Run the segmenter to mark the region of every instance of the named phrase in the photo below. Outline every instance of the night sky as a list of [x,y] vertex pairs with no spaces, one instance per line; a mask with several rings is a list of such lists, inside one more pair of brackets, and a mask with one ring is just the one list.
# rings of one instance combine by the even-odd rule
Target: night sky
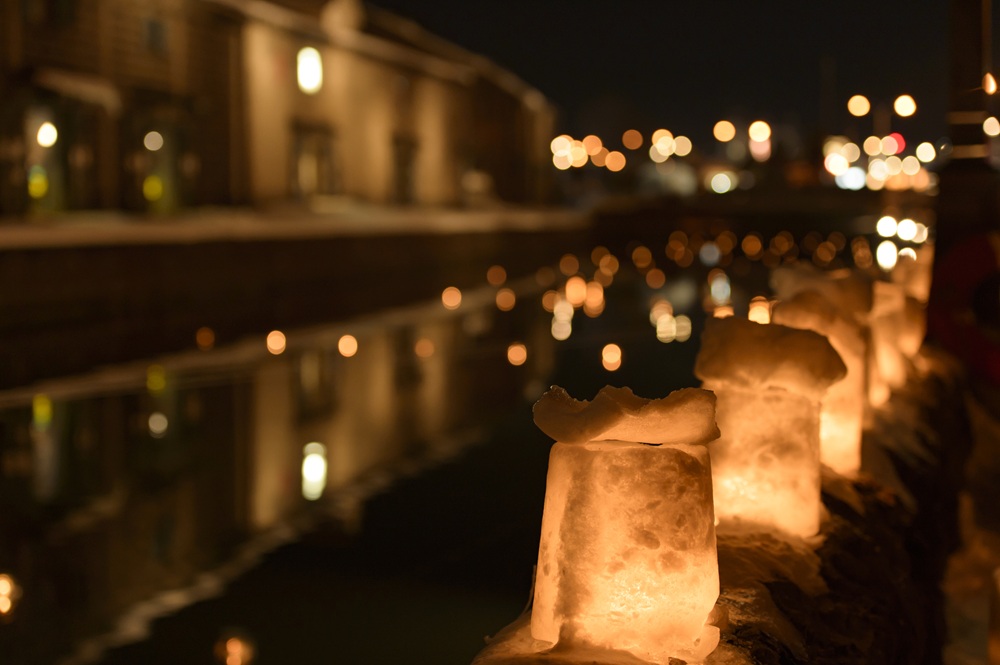
[[853,120],[846,111],[846,100],[854,93],[866,94],[874,103],[890,103],[899,93],[910,93],[918,102],[918,113],[908,120],[893,119],[892,128],[921,140],[936,140],[946,133],[948,6],[947,0],[755,0],[477,0],[473,2],[413,0],[375,0],[374,4],[412,19],[427,29],[470,50],[488,56],[546,94],[561,109],[561,129],[577,136],[592,132],[619,133],[631,125],[648,132],[660,126],[707,141],[714,121],[724,118],[746,122],[761,118],[771,123],[797,126],[807,137],[810,133],[871,132],[871,119]]

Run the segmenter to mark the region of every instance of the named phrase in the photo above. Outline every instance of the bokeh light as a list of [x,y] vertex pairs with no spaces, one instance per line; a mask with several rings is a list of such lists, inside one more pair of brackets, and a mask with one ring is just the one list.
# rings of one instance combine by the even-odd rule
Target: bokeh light
[[285,351],[287,341],[284,333],[278,330],[273,330],[266,336],[266,347],[269,352],[274,355],[280,355]]
[[622,144],[626,149],[635,150],[641,147],[643,143],[643,138],[640,132],[634,129],[629,129],[624,132],[622,136]]
[[359,347],[357,339],[353,335],[345,334],[339,338],[337,346],[339,353],[344,357],[353,357],[357,352]]
[[510,364],[514,366],[521,366],[527,361],[527,351],[526,346],[522,343],[511,343],[507,349],[507,359]]
[[751,123],[748,129],[748,133],[749,137],[752,141],[761,142],[767,141],[771,135],[771,130],[770,126],[766,121],[758,120]]
[[869,101],[864,95],[857,94],[850,98],[847,103],[847,108],[850,114],[854,116],[859,117],[866,115],[870,110],[871,106]]
[[894,111],[901,117],[910,117],[916,112],[917,106],[915,101],[912,96],[905,94],[897,97],[893,104]]
[[460,307],[462,299],[462,293],[457,287],[449,286],[442,291],[441,298],[442,303],[445,308],[451,310],[455,310]]
[[716,123],[713,128],[713,135],[719,142],[729,142],[735,138],[736,132],[734,124],[727,120],[721,120]]
[[41,124],[36,134],[36,140],[39,146],[46,148],[52,147],[57,142],[58,136],[58,131],[53,123],[46,121]]
[[143,139],[143,144],[146,149],[153,152],[160,150],[164,144],[163,136],[157,131],[151,131],[146,133]]
[[618,172],[625,168],[626,160],[624,154],[618,151],[613,151],[608,153],[605,159],[605,166],[609,171]]

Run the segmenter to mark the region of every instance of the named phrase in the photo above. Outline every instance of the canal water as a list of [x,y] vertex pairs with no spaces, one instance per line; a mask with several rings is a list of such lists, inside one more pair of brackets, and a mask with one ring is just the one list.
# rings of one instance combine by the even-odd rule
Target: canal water
[[704,234],[674,230],[653,242],[626,241],[611,249],[596,243],[589,255],[572,255],[514,279],[497,266],[482,266],[482,284],[435,299],[332,324],[278,331],[216,346],[211,330],[199,331],[197,350],[101,369],[93,373],[0,392],[0,458],[3,468],[0,569],[18,584],[18,601],[0,628],[1,663],[84,664],[254,662],[258,663],[468,664],[489,635],[514,619],[528,601],[539,531],[549,441],[531,422],[531,404],[553,383],[587,400],[606,384],[625,386],[650,399],[698,383],[691,372],[705,316],[729,308],[739,317],[766,305],[768,267],[798,256],[828,267],[866,261],[861,244],[842,234],[737,234],[724,226]]

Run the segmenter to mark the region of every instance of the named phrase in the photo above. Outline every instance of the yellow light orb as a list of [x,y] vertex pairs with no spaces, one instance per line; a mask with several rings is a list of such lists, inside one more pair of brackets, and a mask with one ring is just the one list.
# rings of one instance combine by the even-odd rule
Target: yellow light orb
[[983,130],[986,135],[993,137],[1000,135],[1000,121],[994,116],[989,116],[983,123]]
[[751,140],[761,142],[768,140],[771,135],[771,129],[768,123],[761,120],[752,122],[748,129],[748,134]]
[[732,122],[725,120],[721,120],[714,125],[713,130],[713,135],[719,142],[728,142],[734,139],[736,134],[735,127]]
[[618,151],[612,151],[606,156],[605,165],[608,170],[614,172],[618,172],[625,168],[626,160],[624,154]]
[[987,72],[983,77],[983,88],[987,95],[991,95],[995,94],[997,90],[997,82],[995,78],[991,73]]
[[915,153],[917,158],[922,162],[927,163],[933,161],[936,157],[936,151],[933,145],[928,142],[923,142],[917,146]]
[[36,138],[38,145],[44,148],[52,147],[57,141],[58,137],[58,132],[53,123],[47,121],[42,123],[37,131]]
[[691,153],[693,146],[691,140],[685,136],[677,136],[674,140],[674,154],[681,157],[686,156]]
[[912,96],[905,94],[896,98],[893,105],[894,110],[900,117],[910,117],[916,112],[917,106],[915,101]]
[[550,143],[550,149],[553,155],[557,155],[568,152],[572,144],[572,139],[569,135],[563,134],[552,139]]
[[457,287],[449,286],[442,291],[441,298],[443,306],[447,309],[452,310],[458,309],[461,304],[462,298],[462,293]]
[[341,355],[345,357],[352,357],[358,352],[358,341],[353,335],[345,334],[338,341],[338,350]]
[[859,94],[851,97],[847,103],[847,107],[850,114],[856,117],[861,117],[867,114],[870,110],[871,106],[869,100],[864,96]]

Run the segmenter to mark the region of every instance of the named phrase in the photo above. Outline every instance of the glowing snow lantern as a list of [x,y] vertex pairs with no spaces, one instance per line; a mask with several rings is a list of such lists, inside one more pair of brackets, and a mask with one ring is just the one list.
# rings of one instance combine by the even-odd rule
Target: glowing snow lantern
[[908,364],[899,343],[906,330],[906,298],[902,287],[896,284],[880,281],[874,283],[874,302],[870,320],[873,361],[870,366],[870,372],[874,375],[870,379],[870,384],[877,386],[881,384],[880,392],[876,393],[873,403],[879,405],[887,401],[891,390],[900,388],[907,382]]
[[845,376],[846,367],[827,339],[815,332],[773,324],[763,325],[738,317],[707,320],[694,372],[707,388],[717,393],[717,418],[722,435],[713,446],[712,457],[715,510],[722,525],[774,528],[795,536],[808,537],[818,533],[820,518],[820,402],[828,387]]
[[847,369],[846,376],[828,389],[821,402],[820,425],[820,458],[823,463],[842,475],[853,477],[859,472],[861,461],[861,444],[866,396],[867,347],[864,340],[863,329],[859,324],[840,315],[829,301],[817,292],[805,291],[775,306],[772,316],[774,322],[788,327],[810,330],[826,336],[843,361]]
[[709,453],[704,444],[719,436],[714,417],[715,399],[710,392],[689,387],[657,400],[639,399],[628,388],[603,388],[591,402],[574,400],[562,388],[554,387],[535,404],[534,419],[539,428],[556,440],[550,453],[530,635],[547,649],[556,642],[561,652],[593,648],[627,652],[643,660],[665,664],[672,657],[700,663],[717,645],[720,631],[707,623],[719,593],[719,583]]

